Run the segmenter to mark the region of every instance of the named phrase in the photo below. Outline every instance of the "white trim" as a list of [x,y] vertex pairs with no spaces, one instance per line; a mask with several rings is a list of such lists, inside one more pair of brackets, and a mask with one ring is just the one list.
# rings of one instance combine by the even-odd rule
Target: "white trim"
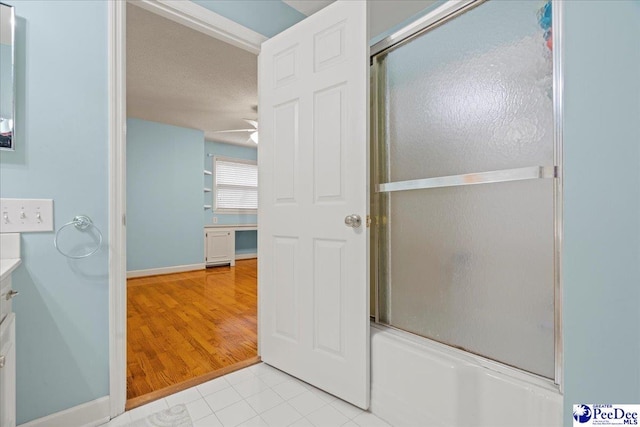
[[[108,2],[108,57],[109,77],[108,81],[109,105],[109,382],[110,405],[109,416],[114,417],[124,412],[126,399],[126,229],[125,224],[126,200],[126,2]],[[73,425],[64,423],[59,425]]]
[[109,411],[110,407],[109,396],[105,396],[98,399],[40,418],[31,421],[18,427],[58,427],[63,426],[86,427],[92,427],[102,425],[110,420]]
[[150,269],[127,271],[127,278],[133,278],[149,276],[168,274],[175,273],[205,269],[205,263],[198,263],[196,264],[175,266]]
[[248,253],[244,254],[235,254],[235,260],[255,259],[257,258],[257,253]]
[[224,156],[214,155],[213,158],[213,164],[214,168],[212,169],[212,173],[215,177],[215,162],[219,160],[220,161],[232,162],[252,165],[256,165],[257,167],[257,160],[247,159],[234,157]]
[[190,1],[172,0],[142,0],[138,1],[130,1],[130,4],[137,6],[215,38],[255,54],[260,52],[261,44],[268,38],[256,32]]

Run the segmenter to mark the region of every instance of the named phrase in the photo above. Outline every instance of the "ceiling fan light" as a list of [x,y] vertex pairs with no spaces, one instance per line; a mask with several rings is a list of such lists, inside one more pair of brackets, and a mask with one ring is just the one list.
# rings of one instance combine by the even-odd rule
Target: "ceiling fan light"
[[256,144],[258,144],[259,140],[258,133],[257,131],[250,134],[250,139]]

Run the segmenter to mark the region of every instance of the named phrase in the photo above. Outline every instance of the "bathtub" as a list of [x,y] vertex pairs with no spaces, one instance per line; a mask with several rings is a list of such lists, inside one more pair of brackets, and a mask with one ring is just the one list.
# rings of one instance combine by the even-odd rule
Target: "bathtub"
[[388,327],[372,323],[371,328],[371,411],[396,427],[465,426],[509,427],[516,426],[549,427],[562,425],[562,396],[557,387],[549,381],[420,337]]

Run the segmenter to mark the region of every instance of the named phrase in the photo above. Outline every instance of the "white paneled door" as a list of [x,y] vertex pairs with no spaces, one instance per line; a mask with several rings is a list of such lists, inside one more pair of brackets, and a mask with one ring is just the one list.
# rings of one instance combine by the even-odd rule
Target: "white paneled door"
[[[369,404],[369,322],[368,231],[365,220],[368,209],[367,169],[369,64],[365,0],[338,1],[264,43],[259,58],[259,103],[260,121],[259,168],[259,319],[260,353],[263,361],[360,407],[367,408]],[[358,215],[362,221],[358,227]]]

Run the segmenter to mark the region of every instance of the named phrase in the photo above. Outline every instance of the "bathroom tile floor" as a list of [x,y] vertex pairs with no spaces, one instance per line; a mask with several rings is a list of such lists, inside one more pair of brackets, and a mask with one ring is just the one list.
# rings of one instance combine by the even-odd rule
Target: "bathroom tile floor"
[[364,411],[268,365],[260,363],[229,374],[131,410],[105,424],[104,427],[121,427],[154,413],[178,404],[185,404],[195,427],[234,427],[238,426],[299,427],[309,426],[322,427],[344,426],[349,427],[390,427],[388,423],[369,412]]

